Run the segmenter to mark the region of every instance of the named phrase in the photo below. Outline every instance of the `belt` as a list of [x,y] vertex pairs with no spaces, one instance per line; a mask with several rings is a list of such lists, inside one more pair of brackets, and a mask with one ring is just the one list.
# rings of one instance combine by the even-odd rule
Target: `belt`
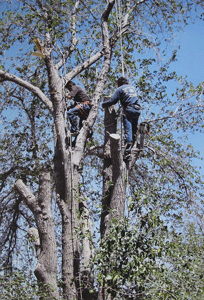
[[79,104],[79,102],[76,104],[80,105],[81,104],[82,105],[87,104],[91,105],[91,101],[87,100],[89,101],[80,102]]
[[79,110],[84,117],[87,118],[88,116],[88,115],[83,109],[81,106],[82,105],[87,104],[91,105],[91,102],[89,101],[84,101],[86,102],[81,102],[81,103],[76,105]]
[[126,109],[129,105],[129,107],[133,107],[140,110],[141,108],[142,107],[138,104],[129,104],[125,107]]

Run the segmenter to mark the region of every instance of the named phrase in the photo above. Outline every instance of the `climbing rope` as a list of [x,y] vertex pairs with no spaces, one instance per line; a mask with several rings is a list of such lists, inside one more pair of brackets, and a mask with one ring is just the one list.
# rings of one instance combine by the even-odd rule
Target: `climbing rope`
[[122,19],[121,14],[122,16],[121,9],[121,4],[120,0],[118,0],[116,3],[116,13],[117,25],[119,29],[120,43],[121,60],[122,74],[123,78],[124,76],[124,64],[123,49],[122,32],[122,26],[121,17]]
[[[122,29],[121,14],[122,16],[121,9],[121,4],[120,0],[117,0],[116,3],[116,15],[117,25],[119,29],[120,43],[121,60],[122,74],[123,78],[125,76],[124,73],[124,66],[123,49],[122,33]],[[121,152],[122,150],[123,146],[122,131],[123,133],[122,117],[123,111],[122,113],[122,108],[120,108],[121,124]]]

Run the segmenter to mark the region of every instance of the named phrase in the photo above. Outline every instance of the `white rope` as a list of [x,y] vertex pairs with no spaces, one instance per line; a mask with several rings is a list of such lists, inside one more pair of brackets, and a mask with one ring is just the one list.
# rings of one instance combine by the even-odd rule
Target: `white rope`
[[[117,1],[116,2],[116,15],[117,25],[119,29],[120,40],[120,44],[121,60],[122,74],[123,78],[125,76],[124,73],[124,67],[123,50],[122,34],[122,30],[121,13],[121,5],[120,0],[119,0]],[[122,116],[123,112],[121,108],[120,109],[121,126],[121,152],[122,150],[122,145],[123,147],[122,142]]]
[[123,113],[122,108],[121,106],[120,111],[121,125],[121,150],[122,152],[123,142],[122,137],[123,127],[123,123],[122,125],[123,121]]
[[129,160],[126,166],[127,170],[127,185],[126,189],[127,193],[126,199],[126,203],[127,209],[126,207],[127,211],[127,217],[129,217],[129,212],[128,205],[131,198],[130,195],[130,191],[129,176]]
[[67,105],[66,98],[65,87],[66,69],[66,65],[65,61],[64,56],[59,46],[57,45],[61,53],[63,61],[64,71],[64,77],[63,79],[63,75],[61,72],[62,76],[62,98],[64,99],[65,103],[65,114],[64,118],[65,124],[65,132],[67,140],[70,153],[71,172],[71,197],[73,200],[73,172],[72,155],[72,143],[71,126],[70,122],[67,118]]
[[[122,72],[123,78],[124,76],[124,65],[123,50],[122,32],[122,28],[121,15],[121,5],[120,0],[118,0],[118,2],[116,4],[116,13],[117,23],[119,23],[119,27],[120,43],[121,59]],[[119,18],[118,15],[118,9],[119,11]]]

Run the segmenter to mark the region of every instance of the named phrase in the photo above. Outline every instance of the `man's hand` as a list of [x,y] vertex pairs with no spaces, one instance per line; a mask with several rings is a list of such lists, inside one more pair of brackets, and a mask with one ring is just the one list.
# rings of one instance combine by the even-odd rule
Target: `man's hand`
[[69,109],[75,107],[76,103],[72,100],[70,100],[70,102],[69,100],[67,104],[68,108],[66,109]]
[[104,108],[106,106],[106,102],[105,100],[102,104],[102,108]]
[[104,98],[104,101],[108,101],[111,97],[110,96],[106,96],[102,98]]
[[68,94],[66,92],[65,96],[66,98],[71,99],[72,97]]
[[104,102],[102,102],[102,106],[103,108],[107,106],[107,104],[106,104],[111,97],[109,96],[105,96],[104,98]]

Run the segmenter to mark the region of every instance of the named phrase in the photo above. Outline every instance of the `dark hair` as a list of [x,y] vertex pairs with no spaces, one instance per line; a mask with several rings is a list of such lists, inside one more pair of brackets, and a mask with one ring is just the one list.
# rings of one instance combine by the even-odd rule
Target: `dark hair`
[[122,77],[118,78],[118,82],[117,80],[118,86],[120,86],[125,84],[129,84],[128,80],[124,77]]
[[65,84],[65,88],[66,88],[70,89],[68,88],[72,86],[76,84],[72,81],[68,81],[66,85]]

